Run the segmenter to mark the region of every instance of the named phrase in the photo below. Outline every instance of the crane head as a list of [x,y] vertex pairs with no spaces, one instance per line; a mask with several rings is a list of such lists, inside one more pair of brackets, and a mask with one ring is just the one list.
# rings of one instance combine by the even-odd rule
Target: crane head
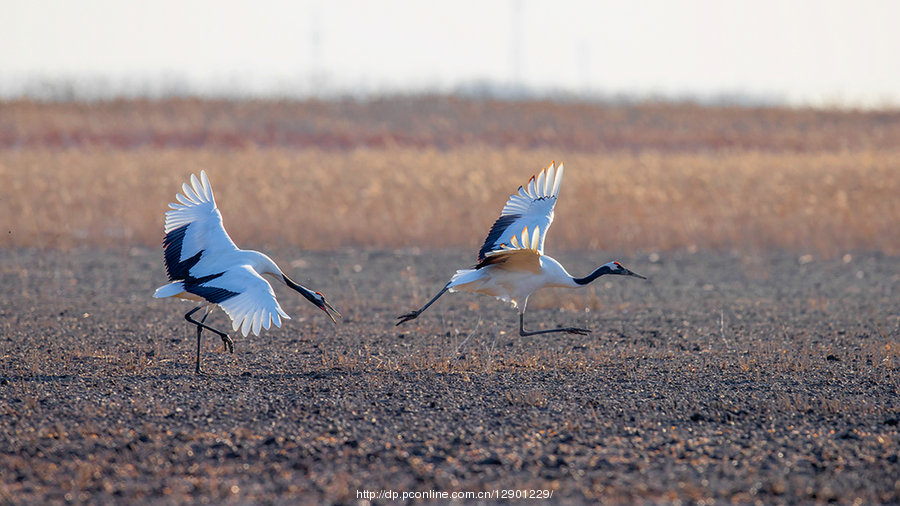
[[324,311],[332,321],[332,322],[336,323],[336,321],[332,313],[333,313],[339,317],[343,316],[332,306],[328,302],[325,298],[324,295],[319,292],[314,292],[313,296],[312,301],[315,305]]
[[609,274],[632,276],[642,279],[647,279],[646,277],[629,270],[617,261],[607,263],[605,266],[609,269]]
[[281,276],[283,280],[288,286],[301,294],[305,298],[325,312],[332,321],[336,323],[335,319],[332,312],[339,317],[341,317],[341,315],[334,307],[329,304],[322,293],[310,290],[298,284],[292,280],[286,275],[282,273]]

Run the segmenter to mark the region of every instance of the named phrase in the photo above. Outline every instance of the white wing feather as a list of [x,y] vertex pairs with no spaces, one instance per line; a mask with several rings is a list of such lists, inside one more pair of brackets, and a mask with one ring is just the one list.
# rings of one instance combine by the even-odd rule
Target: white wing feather
[[503,249],[503,245],[509,246],[513,237],[517,236],[525,229],[540,231],[539,240],[536,244],[538,253],[543,253],[545,235],[554,218],[554,209],[558,196],[564,169],[563,163],[557,166],[553,162],[531,178],[526,186],[520,186],[517,193],[511,195],[501,212],[501,216],[493,225],[487,238],[479,253],[479,260],[483,259],[489,252]]
[[273,322],[277,328],[281,326],[281,318],[290,319],[281,307],[270,284],[249,266],[241,264],[226,271],[220,276],[202,285],[210,287],[222,288],[239,294],[219,303],[219,305],[232,320],[233,330],[239,330],[245,338],[250,332],[258,336],[262,328],[269,329]]
[[529,231],[528,227],[520,231],[520,235],[511,235],[509,242],[502,245],[497,249],[487,253],[486,257],[502,254],[518,250],[530,250],[540,255],[541,254],[540,246],[543,242],[544,238],[539,227],[536,227],[533,231]]
[[204,250],[208,253],[215,255],[223,252],[237,250],[236,246],[227,233],[224,227],[221,214],[217,208],[210,183],[205,171],[201,171],[199,180],[196,175],[191,174],[191,185],[184,183],[182,188],[183,194],[176,194],[177,203],[169,203],[170,210],[166,212],[165,234],[185,225],[189,225],[185,233],[181,248],[181,261],[191,257]]

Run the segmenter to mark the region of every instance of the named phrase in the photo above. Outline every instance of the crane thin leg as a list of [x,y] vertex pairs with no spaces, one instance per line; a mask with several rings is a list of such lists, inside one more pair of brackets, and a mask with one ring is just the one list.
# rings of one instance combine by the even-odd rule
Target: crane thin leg
[[421,308],[417,310],[407,313],[398,317],[399,320],[396,325],[398,326],[403,323],[416,318],[423,312],[439,298],[449,289],[449,283],[436,295]]
[[[197,346],[196,369],[196,374],[203,374],[203,371],[201,369],[201,354],[200,356],[201,348],[201,336],[203,328],[200,324],[197,327]],[[200,322],[202,325],[209,314],[208,310],[201,319]]]
[[525,331],[524,326],[524,312],[520,312],[520,327],[519,332],[520,336],[530,336],[550,333],[563,332],[580,335],[587,335],[592,331],[586,329],[571,327],[560,328],[535,331]]
[[195,324],[197,327],[197,359],[195,372],[198,374],[204,374],[201,368],[200,353],[201,336],[203,328],[209,330],[220,336],[221,337],[226,348],[233,354],[233,340],[226,334],[205,324],[204,323],[210,312],[208,310],[200,321],[194,320],[191,315],[205,306],[200,305],[185,314],[185,319],[189,322]]

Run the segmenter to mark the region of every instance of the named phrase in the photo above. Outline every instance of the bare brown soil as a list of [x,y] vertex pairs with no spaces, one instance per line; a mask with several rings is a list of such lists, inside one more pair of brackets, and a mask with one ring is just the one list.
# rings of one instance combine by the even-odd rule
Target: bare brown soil
[[[363,490],[476,492],[503,489],[552,490],[554,502],[649,502],[890,503],[900,502],[900,302],[898,258],[870,252],[829,260],[787,254],[663,253],[658,257],[640,253],[616,258],[652,281],[601,278],[589,290],[544,292],[532,300],[527,318],[532,327],[573,324],[594,329],[589,337],[562,335],[521,338],[515,333],[516,312],[498,301],[467,294],[449,294],[415,321],[395,328],[394,317],[427,301],[456,268],[472,263],[473,251],[361,250],[309,253],[284,248],[271,254],[295,279],[324,292],[346,317],[337,325],[284,287],[275,289],[293,319],[259,337],[237,338],[235,355],[223,353],[219,339],[204,339],[204,377],[193,374],[194,335],[181,316],[190,306],[149,296],[165,279],[159,249],[75,250],[3,249],[0,263],[0,503],[85,502],[352,503]],[[572,252],[555,255],[575,274],[611,259],[609,254]],[[225,315],[216,312],[212,324],[225,328]]]

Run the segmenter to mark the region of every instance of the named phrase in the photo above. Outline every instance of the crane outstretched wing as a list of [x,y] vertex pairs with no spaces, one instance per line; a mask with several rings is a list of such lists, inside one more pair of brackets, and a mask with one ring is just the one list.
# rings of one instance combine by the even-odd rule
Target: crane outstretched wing
[[[274,292],[270,284],[249,266],[243,265],[231,268],[207,281],[185,288],[193,293],[204,296],[208,301],[217,303],[232,320],[233,330],[239,330],[245,338],[251,331],[258,336],[262,329],[269,329],[273,322],[277,328],[281,326],[281,318],[290,319],[278,303]],[[222,294],[217,296],[209,294]]]
[[541,273],[540,249],[543,239],[540,228],[536,227],[530,233],[527,226],[517,234],[511,235],[509,243],[501,245],[498,249],[487,252],[485,256],[476,266],[476,270],[490,265],[500,269],[530,272],[537,275]]
[[177,203],[169,203],[170,210],[166,212],[165,229],[166,235],[163,242],[166,268],[171,281],[191,278],[190,270],[205,253],[216,255],[226,251],[237,250],[236,246],[224,228],[221,214],[217,208],[209,180],[205,171],[201,171],[199,180],[196,175],[191,174],[191,185],[183,183],[182,192],[176,195]]
[[549,166],[541,170],[537,175],[532,177],[526,186],[520,186],[516,194],[512,194],[501,212],[500,216],[493,225],[478,255],[478,261],[482,262],[490,252],[503,249],[503,246],[511,244],[512,239],[526,229],[540,232],[537,236],[539,240],[535,249],[540,255],[543,251],[544,238],[554,216],[554,209],[558,196],[564,169],[563,163],[556,166],[554,161]]

